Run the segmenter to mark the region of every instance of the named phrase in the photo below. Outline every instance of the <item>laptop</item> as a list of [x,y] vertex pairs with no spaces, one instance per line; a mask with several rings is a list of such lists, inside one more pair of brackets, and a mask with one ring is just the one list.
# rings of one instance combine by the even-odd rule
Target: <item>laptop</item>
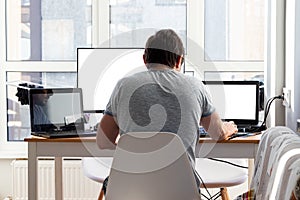
[[85,121],[83,113],[82,92],[81,88],[34,88],[29,91],[30,109],[31,131],[32,135],[50,138],[78,137],[95,136],[97,131],[85,130]]
[[252,128],[258,126],[259,118],[259,81],[202,81],[208,88],[212,97],[213,103],[218,113],[223,121],[234,121],[237,126],[238,126],[239,132],[251,132]]

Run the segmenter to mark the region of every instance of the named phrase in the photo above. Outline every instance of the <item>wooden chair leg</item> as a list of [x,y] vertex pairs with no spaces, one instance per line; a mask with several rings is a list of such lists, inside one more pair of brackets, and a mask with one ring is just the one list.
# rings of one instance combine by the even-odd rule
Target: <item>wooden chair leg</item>
[[223,200],[230,200],[227,190],[227,188],[220,188],[221,198]]
[[107,176],[103,182],[100,192],[98,199],[98,200],[102,200],[105,195],[106,190],[108,181],[109,176],[108,178]]
[[103,192],[102,186],[100,192],[98,199],[99,200],[103,200],[104,194],[104,190]]

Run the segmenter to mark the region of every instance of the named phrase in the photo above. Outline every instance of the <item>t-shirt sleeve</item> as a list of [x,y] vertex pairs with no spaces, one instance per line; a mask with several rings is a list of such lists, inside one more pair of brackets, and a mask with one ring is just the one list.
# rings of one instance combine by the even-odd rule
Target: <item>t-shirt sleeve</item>
[[210,93],[207,87],[201,82],[200,85],[200,93],[202,112],[202,117],[206,117],[211,115],[214,111],[215,113],[215,107],[213,105],[212,98]]
[[116,117],[117,113],[118,98],[119,94],[120,87],[121,83],[121,81],[119,81],[116,85],[111,95],[108,103],[104,112],[104,114],[105,114]]
[[109,101],[104,112],[104,114],[111,115],[109,116],[114,116],[112,110],[111,104],[111,100],[109,100]]

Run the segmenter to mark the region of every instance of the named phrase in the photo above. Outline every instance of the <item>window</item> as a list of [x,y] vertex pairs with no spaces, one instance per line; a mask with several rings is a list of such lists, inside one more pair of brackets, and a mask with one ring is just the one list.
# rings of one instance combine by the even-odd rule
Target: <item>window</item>
[[171,5],[175,5],[186,4],[186,0],[156,0],[156,5],[162,5],[169,6],[171,3]]
[[[146,39],[158,29],[167,28],[172,28],[179,34],[183,41],[186,49],[185,70],[190,75],[202,78],[215,79],[215,77],[225,79],[234,77],[235,79],[262,78],[263,74],[264,14],[264,1],[257,0],[120,0],[8,0],[0,2],[0,13],[6,13],[6,18],[0,18],[0,39],[7,42],[0,42],[1,54],[0,58],[1,76],[9,83],[16,81],[28,81],[60,87],[75,87],[77,79],[76,68],[77,48],[88,47],[113,47],[136,48],[144,47]],[[23,118],[29,110],[16,99],[16,87],[3,82],[0,83],[2,88],[1,102],[7,102],[7,104],[0,105],[1,115],[0,119],[8,123],[8,131],[3,125],[0,129],[0,151],[4,148],[2,144],[10,145],[9,141],[17,141],[29,134],[29,119]],[[15,149],[14,145],[8,149]]]
[[264,57],[264,1],[250,0],[229,0],[225,1],[215,0],[205,0],[205,42],[205,49],[206,55],[205,60],[222,61],[262,61]]
[[186,44],[187,32],[187,17],[186,13],[187,5],[186,0],[138,0],[110,0],[110,47],[144,47],[146,39],[157,30],[165,28],[172,28],[179,34],[182,39],[184,44]]
[[16,96],[18,89],[19,84],[26,83],[29,85],[38,84],[36,85],[41,85],[44,87],[51,87],[55,88],[60,87],[68,87],[72,88],[76,87],[77,83],[77,74],[73,72],[65,72],[67,73],[59,72],[7,72],[7,129],[8,137],[7,137],[9,141],[15,141],[22,140],[30,135],[30,119],[29,108],[28,101],[26,104],[26,100],[27,94],[21,98]]
[[37,61],[48,60],[76,60],[76,47],[91,47],[91,5],[89,1],[50,0],[7,0],[7,17],[6,21],[7,27],[7,60],[15,61],[20,60],[33,60]]
[[[243,1],[237,0],[203,0],[201,1],[194,1],[188,5],[189,17],[188,24],[193,24],[194,28],[188,28],[188,35],[190,36],[188,44],[185,70],[197,77],[203,79],[208,77],[213,79],[224,80],[246,80],[252,77],[259,77],[263,76],[264,64],[264,50],[265,8],[264,1],[256,0],[247,0]],[[208,72],[214,72],[212,76],[207,76]],[[196,23],[200,26],[195,26]]]
[[211,81],[216,81],[220,80],[227,81],[245,81],[243,80],[252,81],[259,81],[263,83],[264,81],[264,77],[263,72],[243,72],[229,71],[225,72],[219,71],[206,71],[204,74],[204,80]]

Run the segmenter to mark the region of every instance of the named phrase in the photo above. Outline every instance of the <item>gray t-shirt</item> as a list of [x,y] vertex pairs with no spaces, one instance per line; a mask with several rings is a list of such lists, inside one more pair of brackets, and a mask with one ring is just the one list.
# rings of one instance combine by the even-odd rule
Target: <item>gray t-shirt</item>
[[195,162],[195,148],[199,138],[199,125],[201,117],[210,115],[214,110],[210,96],[205,87],[201,81],[193,77],[185,75],[172,69],[165,69],[161,70],[149,69],[148,71],[135,74],[121,79],[116,86],[112,94],[106,109],[105,113],[114,117],[120,129],[120,134],[131,132],[171,132],[177,134],[182,140],[193,166]]

